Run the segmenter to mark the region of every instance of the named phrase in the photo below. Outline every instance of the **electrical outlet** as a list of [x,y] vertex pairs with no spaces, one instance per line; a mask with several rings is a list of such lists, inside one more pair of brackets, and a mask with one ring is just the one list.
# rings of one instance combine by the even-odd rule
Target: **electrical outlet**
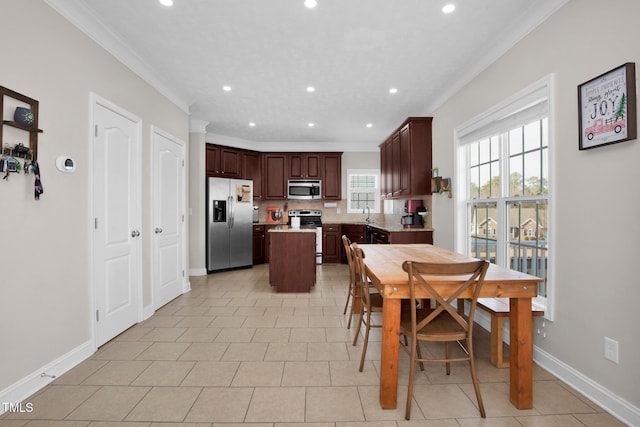
[[608,337],[604,337],[604,357],[609,360],[615,363],[619,363],[619,342]]

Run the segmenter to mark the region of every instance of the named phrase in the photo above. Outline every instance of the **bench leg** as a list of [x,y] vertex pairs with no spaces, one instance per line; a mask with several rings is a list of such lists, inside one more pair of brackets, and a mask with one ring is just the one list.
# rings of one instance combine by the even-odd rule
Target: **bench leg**
[[491,349],[491,363],[500,368],[510,367],[509,357],[505,358],[503,352],[503,326],[505,317],[501,317],[493,315],[491,317],[490,345]]

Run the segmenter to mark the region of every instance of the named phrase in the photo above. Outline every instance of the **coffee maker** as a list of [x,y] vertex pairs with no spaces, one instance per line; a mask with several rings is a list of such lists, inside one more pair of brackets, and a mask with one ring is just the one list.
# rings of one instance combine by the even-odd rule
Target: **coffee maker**
[[413,199],[405,201],[404,214],[401,219],[401,224],[406,228],[424,228],[424,217],[427,213],[427,209],[423,206],[423,201],[419,199]]

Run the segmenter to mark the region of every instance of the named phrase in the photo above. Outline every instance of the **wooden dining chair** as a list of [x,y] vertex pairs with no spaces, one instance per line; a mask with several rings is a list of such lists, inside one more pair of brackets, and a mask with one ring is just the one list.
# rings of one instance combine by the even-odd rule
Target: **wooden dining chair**
[[370,287],[368,278],[366,274],[364,263],[364,252],[358,247],[357,243],[352,243],[350,246],[355,267],[356,284],[359,288],[361,303],[360,318],[354,339],[353,344],[355,346],[363,323],[365,326],[365,330],[363,346],[359,368],[360,373],[363,371],[364,364],[368,343],[370,328],[381,328],[382,324],[376,324],[372,323],[372,313],[382,313],[383,299],[379,293],[374,293],[370,292]]
[[357,294],[356,289],[356,274],[354,262],[352,252],[350,246],[351,242],[347,236],[343,234],[342,239],[344,247],[349,268],[349,278],[347,298],[344,307],[343,314],[346,315],[347,309],[351,300],[351,306],[347,325],[347,329],[350,329],[350,327],[355,308],[355,302]]
[[[424,362],[446,363],[446,374],[450,375],[450,362],[468,361],[480,413],[482,418],[486,417],[476,374],[473,347],[473,323],[477,301],[489,263],[481,260],[477,261],[446,264],[405,261],[402,269],[408,273],[410,294],[409,315],[402,314],[401,323],[401,333],[410,339],[410,345],[401,347],[410,354],[410,369],[405,418],[410,419],[414,380],[415,364],[419,363],[421,370],[424,370]],[[423,358],[420,351],[420,342],[443,342],[445,346],[445,358]],[[431,286],[428,276],[451,276],[456,284],[452,287],[447,287],[447,295],[442,295]],[[463,317],[452,304],[464,292],[471,287],[473,296],[470,300],[470,310],[467,318]],[[416,290],[418,286],[423,288],[435,302],[435,308],[417,309],[416,304]],[[451,355],[449,346],[450,342],[457,342],[465,354],[457,356]]]

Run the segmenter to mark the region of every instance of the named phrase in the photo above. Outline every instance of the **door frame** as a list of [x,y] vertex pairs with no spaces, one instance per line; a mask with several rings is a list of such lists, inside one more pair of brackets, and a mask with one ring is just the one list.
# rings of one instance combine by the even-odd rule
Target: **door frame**
[[[97,216],[94,210],[95,204],[93,191],[95,183],[95,165],[94,161],[95,149],[94,144],[96,120],[94,114],[94,108],[99,105],[125,117],[136,124],[136,136],[138,143],[136,147],[138,163],[132,172],[132,178],[136,183],[136,199],[140,201],[136,214],[136,221],[142,231],[142,177],[141,173],[142,153],[142,119],[110,101],[93,92],[90,92],[89,101],[89,124],[88,135],[89,147],[88,151],[89,155],[88,162],[90,173],[88,190],[90,194],[88,198],[90,216],[88,219],[90,256],[91,260],[89,269],[90,279],[90,290],[89,294],[91,299],[90,306],[92,308],[89,314],[91,327],[93,351],[97,351],[98,323],[96,316],[97,306],[96,300],[95,263],[95,220]],[[141,240],[136,249],[136,256],[140,262],[136,273],[138,286],[137,291],[137,323],[143,320],[143,251],[144,239]]]
[[[183,219],[181,227],[181,239],[182,249],[181,258],[183,269],[181,292],[183,294],[191,290],[190,282],[187,273],[187,264],[188,260],[187,253],[187,226],[188,216],[186,213],[187,208],[188,178],[187,168],[188,162],[187,155],[187,144],[180,139],[154,125],[151,125],[150,133],[151,137],[152,154],[151,169],[151,188],[155,190],[158,154],[155,136],[163,137],[180,146],[182,151],[184,164],[182,170],[183,187],[182,196]],[[152,205],[151,221],[148,232],[153,240],[151,245],[152,249],[151,260],[151,300],[154,311],[160,308],[156,306],[155,294],[156,286],[156,277],[155,272],[158,248],[156,244],[154,230],[156,226],[155,195],[152,189],[151,207]]]

